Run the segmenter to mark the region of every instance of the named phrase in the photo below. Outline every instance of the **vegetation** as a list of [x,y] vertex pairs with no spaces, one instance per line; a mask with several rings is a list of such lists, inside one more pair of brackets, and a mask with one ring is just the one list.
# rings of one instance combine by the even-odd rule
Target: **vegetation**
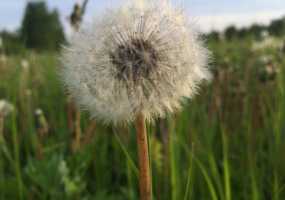
[[36,51],[46,52],[48,51],[52,52],[58,50],[65,41],[65,37],[64,33],[63,28],[60,21],[58,12],[55,8],[53,11],[49,11],[44,1],[39,2],[29,2],[26,7],[25,12],[20,30],[16,31],[15,33],[11,33],[6,31],[1,31],[0,36],[3,40],[5,53],[10,55],[11,54],[24,54],[24,47]]
[[[254,25],[248,28],[238,29],[230,26],[224,33],[214,32],[208,35],[208,44],[213,54],[213,68],[214,76],[211,84],[205,85],[195,99],[185,103],[183,111],[163,119],[159,119],[153,124],[148,124],[151,164],[153,176],[153,199],[162,200],[278,200],[285,200],[285,158],[283,154],[285,147],[285,75],[284,36],[285,30],[284,19],[274,21],[268,26]],[[0,200],[45,200],[49,199],[58,200],[64,199],[103,200],[138,199],[138,183],[137,152],[135,129],[133,125],[116,127],[103,125],[89,119],[88,113],[81,113],[81,118],[75,116],[76,112],[64,90],[57,73],[59,68],[57,48],[64,38],[57,11],[48,11],[44,3],[28,3],[21,29],[15,33],[1,32],[3,42],[0,46]],[[15,108],[1,113],[3,100],[10,102]],[[82,133],[79,139],[77,133]]]
[[[153,177],[153,191],[154,199],[168,200],[186,199],[241,200],[265,200],[269,199],[280,200],[285,199],[285,162],[283,153],[285,149],[284,131],[285,107],[284,53],[281,48],[273,47],[254,48],[257,41],[233,39],[232,41],[222,40],[210,40],[209,45],[214,54],[213,70],[215,75],[211,84],[206,85],[195,99],[186,103],[183,112],[158,121],[148,127],[151,142],[150,147]],[[137,150],[133,125],[122,127],[109,127],[96,122],[95,131],[87,113],[83,113],[80,122],[83,134],[80,149],[75,152],[71,149],[74,139],[69,123],[79,123],[68,118],[70,112],[69,101],[59,80],[56,69],[60,66],[57,60],[57,54],[46,53],[42,54],[28,52],[23,56],[10,56],[0,62],[0,99],[6,99],[14,105],[15,111],[4,118],[4,131],[0,135],[0,199],[10,200],[15,199],[94,199],[103,200],[138,199],[138,170],[136,164]],[[277,39],[280,45],[283,40]]]
[[63,30],[59,20],[59,16],[57,10],[50,12],[47,10],[45,2],[29,2],[27,5],[22,25],[21,32],[21,38],[27,48],[42,50],[57,50],[64,41],[65,40]]
[[248,27],[238,28],[234,27],[233,25],[226,28],[223,33],[220,33],[216,31],[213,31],[207,35],[210,39],[217,40],[219,39],[219,36],[221,36],[228,40],[239,39],[244,39],[249,38],[255,40],[262,40],[264,36],[266,36],[270,35],[276,37],[283,37],[285,33],[285,17],[282,18],[274,20],[268,25],[254,24]]

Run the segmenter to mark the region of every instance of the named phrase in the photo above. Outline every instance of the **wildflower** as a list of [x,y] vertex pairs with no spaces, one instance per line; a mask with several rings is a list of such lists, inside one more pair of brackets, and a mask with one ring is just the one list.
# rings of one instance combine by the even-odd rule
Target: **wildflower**
[[64,187],[65,191],[68,196],[74,196],[74,195],[79,193],[85,189],[85,185],[82,180],[80,176],[76,175],[73,178],[70,174],[70,169],[69,169],[65,160],[61,160],[58,167],[59,174],[61,175],[61,181]]
[[264,66],[260,69],[259,74],[259,78],[262,82],[266,82],[275,80],[277,75],[280,73],[280,69],[272,60],[268,60],[268,62],[264,63]]
[[14,110],[14,106],[12,104],[5,100],[0,100],[0,115],[1,117],[5,117],[12,113]]
[[266,39],[266,38],[270,37],[270,35],[268,31],[267,30],[263,30],[261,33],[261,35],[262,39]]
[[35,114],[36,116],[40,116],[43,115],[43,111],[42,110],[38,108],[37,110],[36,108]]
[[273,37],[268,36],[268,37],[263,38],[263,40],[262,41],[258,41],[253,43],[252,48],[253,51],[257,51],[269,48],[272,49],[281,49],[282,47],[282,41],[280,39]]
[[0,63],[4,63],[4,65],[7,61],[7,58],[5,54],[0,54]]
[[25,90],[25,94],[27,97],[31,97],[33,93],[31,89],[27,89]]
[[148,119],[164,116],[167,112],[177,111],[185,98],[190,98],[197,93],[198,85],[204,80],[209,80],[210,74],[207,68],[209,53],[204,47],[194,26],[190,24],[183,12],[175,9],[165,0],[158,1],[134,1],[128,5],[115,9],[108,10],[101,18],[95,20],[93,25],[81,30],[71,39],[69,47],[65,48],[62,57],[63,68],[61,73],[68,90],[80,106],[90,111],[92,117],[107,122],[121,122],[134,120],[138,114],[142,114]]
[[265,70],[269,76],[270,74],[271,76],[276,74],[279,73],[280,69],[275,65],[272,63],[268,63],[265,68]]
[[273,61],[273,56],[271,55],[262,55],[259,60],[260,60],[261,63],[265,65],[266,65],[271,62]]
[[23,59],[22,61],[21,59],[21,66],[23,70],[27,71],[29,68],[29,62],[28,61]]
[[64,82],[69,92],[80,106],[88,110],[95,119],[113,123],[135,121],[137,137],[139,168],[139,180],[141,200],[151,200],[151,178],[148,151],[148,143],[145,120],[163,116],[168,112],[174,111],[180,108],[182,101],[186,98],[191,98],[197,92],[198,86],[202,81],[210,79],[210,74],[207,68],[209,53],[204,47],[194,26],[191,26],[183,12],[172,8],[168,0],[141,0],[132,2],[128,5],[109,10],[91,26],[81,30],[71,39],[69,47],[64,50],[62,57],[63,68],[61,72]]
[[39,107],[38,110],[37,108],[35,112],[36,122],[36,127],[41,138],[42,137],[43,137],[47,135],[49,130],[49,128],[48,123],[45,116],[43,112]]
[[14,106],[5,100],[0,100],[0,143],[4,142],[3,141],[4,126],[4,122],[5,118],[6,117],[14,111]]
[[63,176],[65,176],[69,174],[69,170],[65,161],[66,160],[61,160],[59,164],[58,169],[59,173]]

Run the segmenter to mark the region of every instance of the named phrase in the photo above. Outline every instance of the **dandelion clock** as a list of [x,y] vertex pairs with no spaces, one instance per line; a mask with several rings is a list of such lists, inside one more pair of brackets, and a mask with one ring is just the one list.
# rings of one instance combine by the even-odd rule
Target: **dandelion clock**
[[188,20],[184,12],[175,8],[166,0],[141,0],[127,3],[117,8],[107,10],[100,18],[96,18],[92,25],[82,29],[71,38],[70,45],[64,48],[61,59],[63,66],[61,73],[64,84],[69,92],[81,108],[89,111],[92,117],[100,121],[114,124],[134,121],[136,125],[138,146],[140,173],[140,189],[141,199],[146,200],[151,199],[151,182],[149,169],[147,139],[144,121],[163,116],[167,113],[179,110],[184,99],[193,97],[197,92],[198,87],[201,82],[210,78],[210,74],[207,67],[209,53],[203,45],[195,28]]

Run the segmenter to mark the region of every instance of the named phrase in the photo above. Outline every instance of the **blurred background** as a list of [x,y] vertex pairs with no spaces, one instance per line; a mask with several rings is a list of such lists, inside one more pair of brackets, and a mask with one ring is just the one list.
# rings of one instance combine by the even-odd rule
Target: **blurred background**
[[[170,115],[165,119],[159,119],[152,125],[148,124],[153,180],[153,197],[158,200],[200,200],[281,200],[285,199],[285,58],[285,0],[238,0],[234,1],[222,0],[173,0],[173,4],[185,9],[190,18],[202,33],[205,42],[214,55],[211,66],[214,76],[211,83],[204,84],[198,96],[185,104],[182,112]],[[138,177],[135,130],[132,125],[119,127],[107,126],[90,119],[88,113],[80,112],[65,92],[58,75],[60,50],[63,45],[68,45],[68,38],[82,26],[87,26],[107,8],[118,6],[123,1],[109,0],[49,0],[43,1],[1,0],[0,5],[0,189],[0,200],[48,199],[113,200],[138,199]]]

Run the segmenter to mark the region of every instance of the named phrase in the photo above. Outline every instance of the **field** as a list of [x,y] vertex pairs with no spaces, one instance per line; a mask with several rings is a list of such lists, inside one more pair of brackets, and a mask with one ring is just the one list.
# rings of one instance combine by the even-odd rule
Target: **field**
[[[285,76],[284,72],[285,60],[284,51],[275,45],[262,45],[262,41],[258,42],[249,39],[243,40],[208,42],[213,55],[212,69],[214,76],[212,81],[203,85],[198,96],[185,104],[182,112],[172,115],[148,125],[150,143],[153,183],[153,197],[157,200],[285,200]],[[138,199],[138,178],[136,136],[133,125],[116,127],[103,125],[89,119],[88,113],[82,112],[80,118],[64,91],[57,72],[60,67],[56,54],[39,54],[28,52],[21,56],[2,57],[0,63],[0,99],[10,102],[14,107],[14,111],[2,118],[3,131],[0,130],[0,200],[48,200],[78,199],[83,200],[115,200]]]

